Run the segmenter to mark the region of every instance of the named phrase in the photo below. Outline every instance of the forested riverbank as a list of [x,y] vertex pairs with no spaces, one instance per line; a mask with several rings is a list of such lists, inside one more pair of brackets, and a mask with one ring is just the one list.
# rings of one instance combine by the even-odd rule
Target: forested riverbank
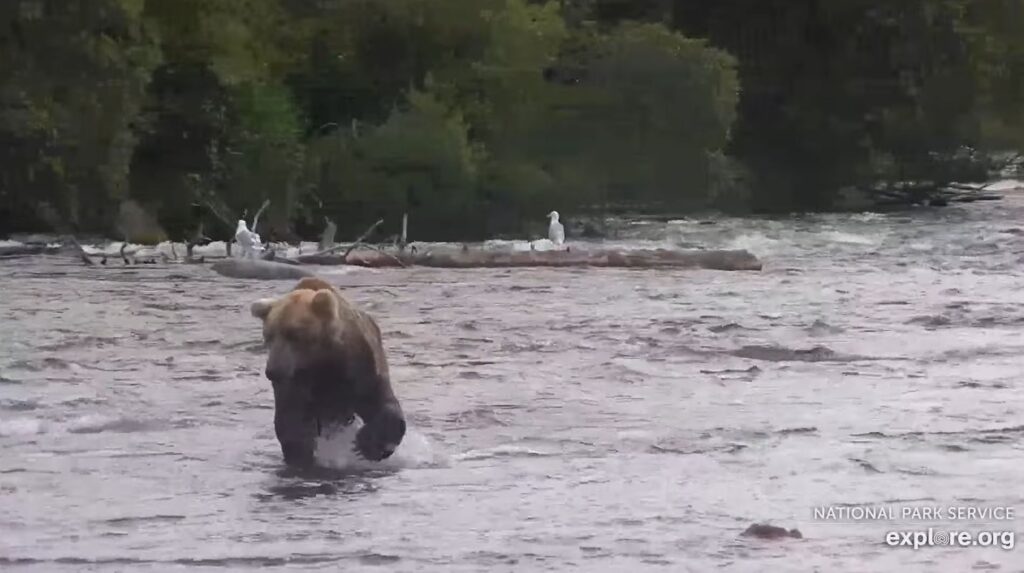
[[505,235],[525,236],[545,225],[544,214],[555,208],[568,217],[612,209],[751,212],[831,209],[869,204],[881,196],[916,202],[951,184],[985,181],[1024,144],[1024,7],[1019,0],[806,1],[614,0],[178,0],[7,0],[0,8],[0,233],[51,230],[38,207],[49,204],[70,229],[142,242],[231,237],[234,221],[271,201],[259,230],[264,239],[314,238],[329,219],[337,224],[339,237],[352,237],[382,217],[384,235],[397,233],[405,212],[416,240],[473,240]]

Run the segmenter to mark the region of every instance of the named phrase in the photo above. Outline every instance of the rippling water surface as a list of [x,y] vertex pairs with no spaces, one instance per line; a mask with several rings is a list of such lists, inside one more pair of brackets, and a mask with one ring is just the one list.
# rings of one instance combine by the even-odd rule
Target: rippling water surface
[[[1024,516],[1024,196],[1012,195],[1002,202],[890,215],[821,216],[767,220],[681,221],[631,226],[619,240],[630,243],[749,249],[765,261],[764,272],[580,270],[325,270],[325,276],[374,313],[383,327],[395,385],[411,421],[410,435],[393,459],[378,466],[354,461],[345,435],[322,445],[321,457],[336,470],[301,476],[283,470],[272,427],[272,393],[263,376],[259,325],[247,314],[249,301],[288,290],[293,282],[243,282],[219,277],[203,266],[82,268],[76,261],[45,257],[1,263],[0,298],[0,565],[4,570],[109,571],[236,569],[443,571],[1023,571],[1022,548],[888,548],[883,539],[889,529],[921,529],[920,524],[816,521],[814,507],[849,505],[1015,506],[1018,520],[984,527],[1018,531]],[[800,528],[804,538],[767,542],[739,536],[751,523]]]

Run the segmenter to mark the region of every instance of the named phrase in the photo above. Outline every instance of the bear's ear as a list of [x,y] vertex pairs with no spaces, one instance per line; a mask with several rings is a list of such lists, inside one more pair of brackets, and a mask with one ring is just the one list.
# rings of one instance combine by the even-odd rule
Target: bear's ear
[[250,309],[252,316],[261,320],[265,320],[271,310],[276,302],[276,299],[270,298],[262,298],[252,303]]
[[313,312],[318,316],[325,319],[332,319],[337,316],[337,301],[332,292],[325,290],[321,290],[316,292],[312,300],[311,304]]

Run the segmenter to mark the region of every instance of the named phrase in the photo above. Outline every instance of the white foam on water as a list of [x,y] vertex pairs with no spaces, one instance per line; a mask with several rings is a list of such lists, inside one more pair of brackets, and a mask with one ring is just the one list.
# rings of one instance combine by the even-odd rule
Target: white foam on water
[[527,241],[508,240],[500,239],[485,240],[481,245],[482,248],[486,250],[495,250],[499,251],[504,250],[518,250],[529,249],[529,242]]
[[[989,192],[1005,192],[1018,191],[1024,188],[1024,181],[1017,179],[1009,178],[1011,179],[1005,179],[984,185],[983,190]],[[968,185],[972,187],[981,188],[981,185]]]
[[556,455],[556,454],[536,449],[524,445],[504,444],[489,448],[477,450],[473,450],[454,456],[458,459],[464,461],[475,461],[507,457],[543,457]]
[[47,432],[48,423],[43,420],[35,418],[14,418],[16,419],[0,420],[0,437],[18,436],[22,436],[42,434]]
[[870,212],[862,212],[849,215],[849,220],[860,222],[865,222],[884,221],[887,217],[884,213]]
[[100,414],[91,414],[78,417],[69,421],[62,428],[65,432],[78,433],[96,433],[112,431],[117,432],[129,432],[142,431],[152,427],[151,422],[119,416],[112,416]]
[[316,274],[321,277],[346,275],[360,273],[367,274],[380,273],[389,269],[384,269],[369,267],[364,267],[357,265],[337,265],[333,266],[323,266],[316,269]]
[[226,256],[227,250],[227,243],[224,241],[213,241],[206,245],[199,246],[195,246],[193,250],[193,256]]
[[42,434],[53,435],[76,433],[125,432],[143,431],[149,427],[147,423],[139,420],[129,418],[99,414],[87,414],[61,422],[36,418],[22,418],[0,419],[0,437],[39,435]]
[[733,250],[745,250],[757,256],[761,256],[769,254],[776,254],[783,250],[785,246],[782,241],[768,237],[761,233],[750,233],[740,235],[731,240],[726,247],[726,249]]
[[341,470],[408,469],[438,467],[447,467],[450,463],[449,458],[436,448],[427,437],[409,427],[402,442],[390,457],[378,462],[367,460],[354,451],[356,433],[363,424],[357,418],[352,424],[336,431],[327,438],[318,438],[315,455],[317,462],[329,468]]
[[877,240],[867,236],[839,231],[833,231],[822,234],[826,240],[836,243],[866,245],[873,245],[877,243]]

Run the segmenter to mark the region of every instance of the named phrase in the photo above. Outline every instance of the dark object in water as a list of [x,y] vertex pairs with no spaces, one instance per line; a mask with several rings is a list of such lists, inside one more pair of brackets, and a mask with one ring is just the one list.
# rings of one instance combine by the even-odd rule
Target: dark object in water
[[742,536],[773,540],[785,538],[790,538],[801,539],[802,535],[800,531],[796,529],[786,530],[785,528],[766,524],[753,524],[746,529],[741,535]]

